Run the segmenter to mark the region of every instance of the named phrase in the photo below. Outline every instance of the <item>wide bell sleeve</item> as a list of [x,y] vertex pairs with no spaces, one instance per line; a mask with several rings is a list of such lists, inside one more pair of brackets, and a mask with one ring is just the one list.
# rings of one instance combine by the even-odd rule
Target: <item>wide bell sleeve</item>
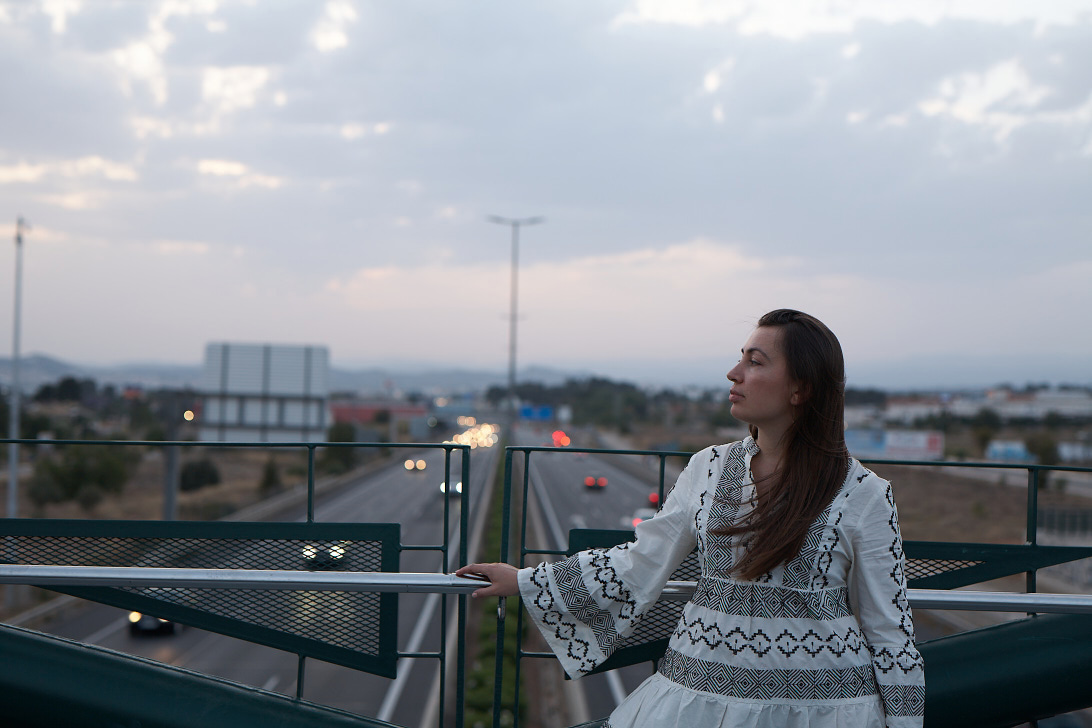
[[530,616],[570,677],[577,678],[590,672],[609,657],[623,638],[629,635],[658,598],[669,577],[695,546],[692,474],[697,470],[693,458],[654,517],[643,521],[636,528],[636,540],[613,548],[582,551],[564,560],[521,569],[518,576],[521,599]]
[[863,483],[861,518],[852,535],[852,562],[848,579],[849,595],[869,648],[878,689],[885,712],[887,728],[920,728],[923,723],[925,696],[924,662],[916,646],[911,610],[908,601],[905,574],[905,559],[894,499],[890,483],[867,471]]

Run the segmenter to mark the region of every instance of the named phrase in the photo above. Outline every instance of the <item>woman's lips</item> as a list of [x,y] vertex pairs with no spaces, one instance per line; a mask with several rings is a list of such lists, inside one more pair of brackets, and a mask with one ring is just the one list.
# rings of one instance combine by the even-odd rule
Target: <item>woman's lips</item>
[[730,390],[728,398],[730,402],[737,402],[741,400],[743,396],[733,390]]

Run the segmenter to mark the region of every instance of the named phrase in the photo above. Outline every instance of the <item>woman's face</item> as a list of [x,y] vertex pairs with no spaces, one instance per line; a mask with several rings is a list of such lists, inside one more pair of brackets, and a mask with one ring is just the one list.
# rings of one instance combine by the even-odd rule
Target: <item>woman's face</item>
[[761,429],[786,430],[793,421],[793,407],[802,401],[798,384],[791,378],[781,344],[781,327],[757,327],[743,346],[741,360],[729,371],[727,378],[733,382],[729,397],[733,417]]

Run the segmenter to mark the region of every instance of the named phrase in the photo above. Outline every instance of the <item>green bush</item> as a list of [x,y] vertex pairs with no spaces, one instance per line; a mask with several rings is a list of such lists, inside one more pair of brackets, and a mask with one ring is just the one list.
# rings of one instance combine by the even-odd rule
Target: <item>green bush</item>
[[186,492],[196,491],[207,486],[221,483],[221,478],[219,472],[214,463],[208,457],[187,462],[182,466],[179,486],[181,491]]
[[28,494],[34,504],[40,508],[47,503],[57,503],[76,499],[85,510],[89,510],[106,495],[121,493],[140,455],[134,449],[111,446],[87,446],[71,445],[60,449],[54,456],[40,458],[36,463]]
[[282,482],[277,464],[272,455],[270,455],[263,468],[263,473],[259,485],[259,490],[264,496],[280,490],[282,486]]

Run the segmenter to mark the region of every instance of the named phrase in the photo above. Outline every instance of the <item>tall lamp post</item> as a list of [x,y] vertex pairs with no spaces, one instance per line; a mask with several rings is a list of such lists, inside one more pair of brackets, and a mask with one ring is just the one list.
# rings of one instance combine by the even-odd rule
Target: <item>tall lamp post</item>
[[512,428],[516,422],[515,401],[516,358],[518,290],[518,250],[519,230],[521,226],[539,224],[545,221],[541,216],[526,218],[507,218],[490,214],[486,220],[493,223],[510,226],[512,231],[511,270],[510,326],[509,335],[509,361],[508,384],[509,418],[508,427]]
[[[30,228],[20,216],[17,220],[15,238],[16,252],[15,269],[14,308],[11,393],[9,401],[9,439],[19,439],[20,398],[19,367],[20,353],[21,289],[23,238],[23,230]],[[12,442],[9,446],[9,474],[7,496],[7,514],[10,519],[18,516],[18,444]]]

